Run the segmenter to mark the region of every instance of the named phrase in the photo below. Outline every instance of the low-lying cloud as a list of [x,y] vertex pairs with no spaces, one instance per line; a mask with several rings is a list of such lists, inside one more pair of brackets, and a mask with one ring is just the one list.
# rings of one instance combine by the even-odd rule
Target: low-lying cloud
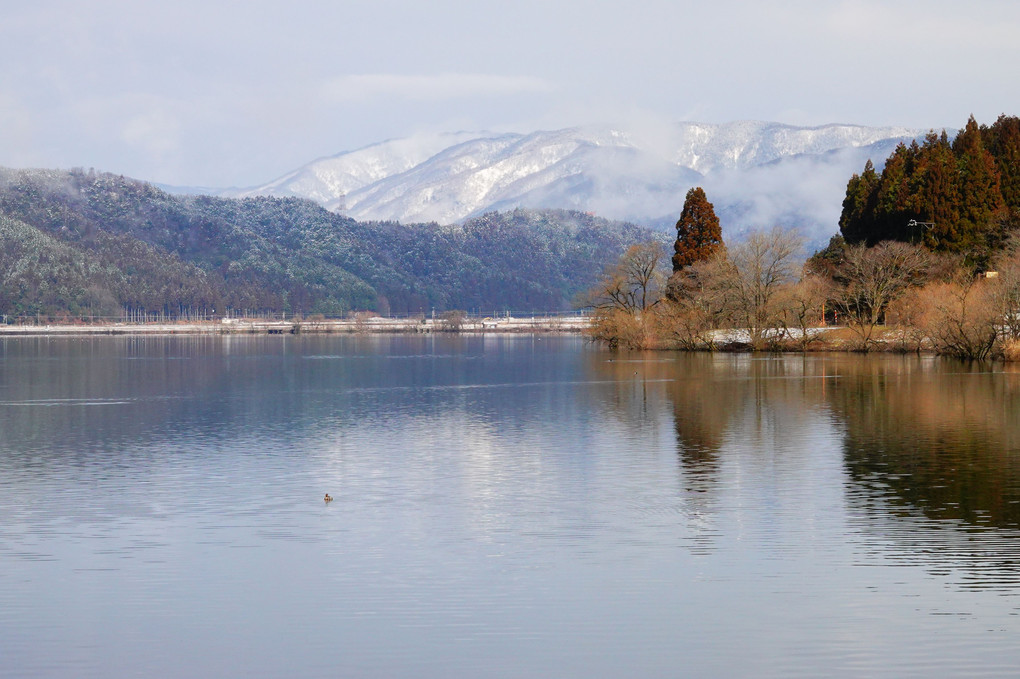
[[399,99],[425,101],[438,101],[462,98],[485,97],[499,97],[551,92],[555,89],[552,84],[541,78],[492,74],[446,73],[427,75],[411,75],[378,73],[344,75],[330,80],[323,84],[322,93],[325,99],[335,102],[361,102],[379,99]]

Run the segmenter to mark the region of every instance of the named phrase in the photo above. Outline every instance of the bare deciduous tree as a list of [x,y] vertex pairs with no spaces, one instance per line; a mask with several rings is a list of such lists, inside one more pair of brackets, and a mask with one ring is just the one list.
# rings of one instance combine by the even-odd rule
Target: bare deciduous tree
[[885,241],[871,248],[861,244],[847,247],[844,261],[840,264],[836,278],[839,285],[837,295],[849,327],[860,337],[862,350],[867,350],[873,345],[875,328],[884,320],[884,315],[890,303],[897,299],[908,287],[924,284],[933,261],[930,253],[920,246],[894,241]]
[[936,353],[967,359],[984,359],[991,353],[998,337],[1001,318],[996,300],[999,283],[997,279],[984,279],[961,271],[954,281],[932,283],[921,289],[917,297],[919,312],[917,316],[924,334],[931,342]]
[[714,349],[715,345],[713,334],[713,318],[698,300],[690,298],[680,300],[664,299],[654,308],[654,332],[665,346],[687,350]]
[[781,323],[782,310],[778,303],[778,296],[782,288],[794,280],[796,259],[802,248],[802,240],[796,233],[777,227],[770,230],[754,232],[743,242],[729,249],[730,272],[727,278],[728,300],[734,320],[749,331],[751,345],[755,349],[763,349],[768,331],[777,328]]
[[926,348],[930,348],[931,343],[926,331],[927,315],[926,305],[924,301],[925,294],[922,288],[910,287],[888,305],[885,317],[887,324],[896,326],[898,332],[894,341],[894,347],[900,350],[919,353]]
[[1020,235],[1015,235],[1007,241],[1004,251],[993,261],[996,273],[997,283],[994,289],[995,295],[995,301],[999,311],[1004,333],[1010,340],[1020,340]]
[[632,245],[588,294],[587,299],[589,305],[599,309],[620,309],[630,311],[641,311],[658,301],[665,279],[661,266],[664,256],[664,249],[661,243],[654,241]]
[[446,332],[459,332],[462,328],[467,319],[467,312],[460,310],[449,310],[442,313],[437,324],[437,329]]
[[632,349],[642,349],[651,348],[655,341],[647,315],[639,316],[632,311],[619,308],[597,308],[592,316],[590,324],[586,331],[589,338],[595,341],[605,342],[612,350],[622,347]]
[[[778,301],[783,313],[783,322],[791,339],[795,339],[803,348],[811,340],[807,329],[824,324],[824,314],[826,304],[836,291],[830,278],[816,274],[806,273],[795,283],[784,287]],[[798,331],[799,337],[794,338],[790,331],[793,327]]]
[[745,241],[727,249],[720,249],[705,261],[697,262],[672,275],[668,288],[668,297],[686,310],[684,318],[689,319],[691,310],[698,310],[697,317],[707,319],[702,323],[714,328],[726,324],[747,330],[754,350],[764,348],[769,332],[783,325],[783,307],[780,303],[780,291],[794,280],[796,258],[803,244],[798,234],[778,228],[752,233]]
[[666,280],[660,266],[665,258],[663,245],[658,242],[650,241],[632,246],[623,254],[619,260],[587,294],[584,304],[595,308],[589,333],[592,339],[606,342],[611,347],[647,348],[655,343],[653,327],[655,321],[652,314],[646,313],[652,305],[659,301]]

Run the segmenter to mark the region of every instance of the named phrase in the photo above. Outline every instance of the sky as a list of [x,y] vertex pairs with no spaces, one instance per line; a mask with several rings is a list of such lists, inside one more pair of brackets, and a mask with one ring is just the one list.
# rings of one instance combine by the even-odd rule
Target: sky
[[1013,0],[766,1],[758,0],[526,0],[502,1],[308,0],[161,0],[0,0],[0,165],[11,167],[91,168],[177,186],[229,187],[262,184],[317,158],[416,133],[469,130],[526,132],[594,123],[656,126],[672,121],[725,122],[756,119],[804,126],[840,123],[934,129],[962,127],[970,115],[990,124],[1002,113],[1020,116],[1020,4]]

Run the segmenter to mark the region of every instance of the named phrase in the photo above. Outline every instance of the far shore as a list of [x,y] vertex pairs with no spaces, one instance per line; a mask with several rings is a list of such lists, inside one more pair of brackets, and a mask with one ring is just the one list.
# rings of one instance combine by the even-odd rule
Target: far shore
[[[202,321],[132,322],[95,321],[89,322],[0,324],[0,338],[25,337],[216,335],[269,335],[334,334],[338,335],[429,334],[543,334],[586,335],[591,326],[591,318],[583,313],[557,316],[531,316],[467,317],[455,321],[419,317],[403,318],[377,316],[342,319],[290,320],[271,320],[232,318]],[[806,329],[799,340],[792,336],[775,343],[768,351],[781,353],[858,352],[860,344],[847,327],[830,325]],[[870,348],[871,352],[933,353],[924,343],[912,340],[895,327],[883,327],[876,335]],[[749,332],[739,329],[719,329],[711,332],[711,342],[690,350],[696,351],[751,352]],[[1018,360],[1010,354],[1005,360]]]
[[20,324],[0,325],[0,336],[77,335],[88,335],[259,334],[282,335],[286,334],[433,333],[457,332],[462,333],[560,333],[581,334],[589,325],[589,318],[584,315],[552,316],[466,318],[456,321],[426,318],[401,318],[379,317],[314,320],[267,320],[232,318],[197,322],[184,321],[135,323],[127,322],[93,322]]

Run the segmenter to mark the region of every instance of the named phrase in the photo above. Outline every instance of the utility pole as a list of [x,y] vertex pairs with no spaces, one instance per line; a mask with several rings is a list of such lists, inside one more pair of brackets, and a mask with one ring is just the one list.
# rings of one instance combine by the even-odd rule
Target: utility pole
[[931,231],[936,224],[933,222],[922,222],[912,219],[907,222],[907,228],[911,230],[910,232],[911,236],[910,241],[912,244],[916,244],[916,240],[915,235],[921,235],[923,241],[923,230]]

